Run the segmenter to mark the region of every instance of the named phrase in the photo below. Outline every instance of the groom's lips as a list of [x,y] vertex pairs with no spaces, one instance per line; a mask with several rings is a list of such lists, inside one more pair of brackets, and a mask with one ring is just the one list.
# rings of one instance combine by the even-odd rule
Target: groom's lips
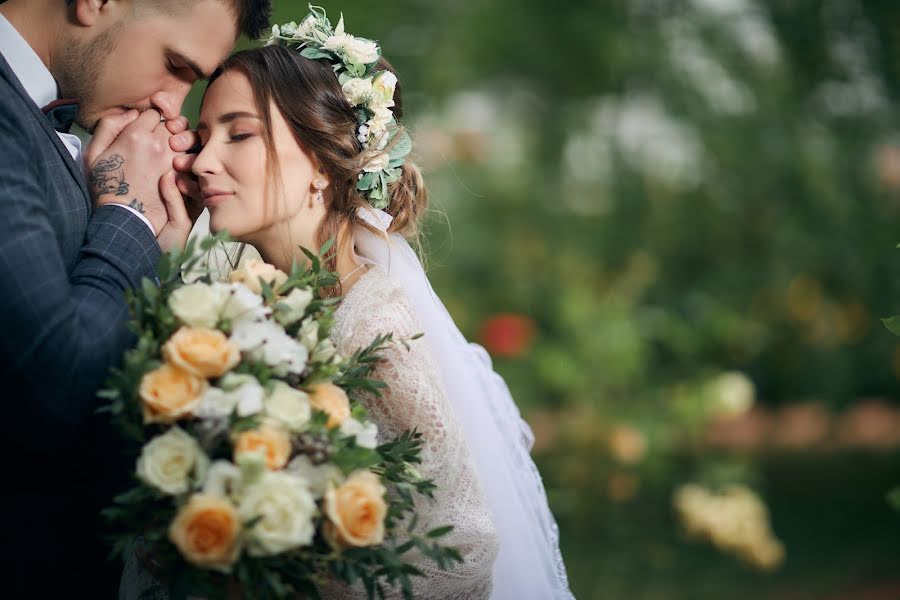
[[232,192],[227,192],[219,190],[207,188],[202,191],[203,203],[208,209],[216,206],[235,194]]

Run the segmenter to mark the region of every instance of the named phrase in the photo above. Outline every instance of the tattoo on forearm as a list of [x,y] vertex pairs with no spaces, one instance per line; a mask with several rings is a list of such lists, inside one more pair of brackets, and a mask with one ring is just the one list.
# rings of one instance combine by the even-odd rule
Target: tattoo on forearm
[[145,214],[145,209],[144,211],[143,203],[136,198],[135,198],[127,205],[131,208],[137,211],[142,214]]
[[129,191],[129,184],[125,181],[124,166],[125,160],[120,154],[113,154],[112,155],[100,161],[91,169],[90,176],[90,183],[96,196],[113,193],[118,196],[128,195]]

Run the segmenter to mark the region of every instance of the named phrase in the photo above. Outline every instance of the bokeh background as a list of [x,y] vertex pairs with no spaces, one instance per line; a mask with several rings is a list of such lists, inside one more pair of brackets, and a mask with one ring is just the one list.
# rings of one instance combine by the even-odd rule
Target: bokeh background
[[[431,187],[432,209],[424,228],[430,277],[464,333],[487,347],[537,436],[535,452],[558,523],[573,591],[579,599],[895,599],[900,597],[900,513],[892,509],[888,493],[900,483],[900,346],[879,320],[900,310],[900,3],[895,0],[473,0],[397,0],[386,2],[322,2],[334,23],[343,10],[349,33],[379,40],[399,74],[416,157]],[[275,22],[298,21],[307,13],[304,1],[275,0]],[[201,89],[186,103],[186,115],[196,119]]]

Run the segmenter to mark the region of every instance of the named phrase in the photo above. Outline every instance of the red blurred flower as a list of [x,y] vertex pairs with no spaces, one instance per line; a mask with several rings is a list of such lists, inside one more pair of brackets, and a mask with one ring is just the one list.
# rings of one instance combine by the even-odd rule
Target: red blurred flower
[[533,319],[525,315],[517,314],[497,314],[486,319],[481,328],[480,337],[481,343],[492,355],[509,358],[515,358],[520,357],[530,349],[535,335],[535,324]]

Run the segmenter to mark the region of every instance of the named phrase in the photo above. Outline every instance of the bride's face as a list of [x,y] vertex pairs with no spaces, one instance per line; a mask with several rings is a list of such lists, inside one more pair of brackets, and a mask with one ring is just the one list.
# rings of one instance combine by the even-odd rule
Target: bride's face
[[276,225],[296,217],[310,205],[310,197],[315,191],[313,184],[318,168],[296,140],[283,116],[273,103],[270,108],[272,139],[280,175],[277,179],[270,179],[266,148],[263,137],[263,125],[248,78],[240,71],[231,70],[224,73],[209,86],[203,101],[198,128],[202,149],[193,165],[193,172],[198,176],[204,204],[209,211],[211,232],[227,230],[235,240],[252,241]]

